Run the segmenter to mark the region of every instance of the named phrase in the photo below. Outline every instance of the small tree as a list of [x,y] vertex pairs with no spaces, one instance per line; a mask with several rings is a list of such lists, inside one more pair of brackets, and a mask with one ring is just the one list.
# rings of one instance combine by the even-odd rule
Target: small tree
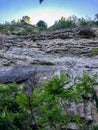
[[47,29],[47,25],[46,22],[45,22],[42,20],[41,20],[36,24],[37,26],[37,28],[38,26],[40,30],[46,30]]
[[95,25],[98,25],[98,13],[96,14],[95,15],[95,19],[94,17],[95,21],[95,23],[94,21]]
[[22,22],[26,22],[26,23],[30,24],[30,17],[28,16],[23,16],[22,18]]
[[98,13],[96,14],[95,15],[95,19],[98,20]]

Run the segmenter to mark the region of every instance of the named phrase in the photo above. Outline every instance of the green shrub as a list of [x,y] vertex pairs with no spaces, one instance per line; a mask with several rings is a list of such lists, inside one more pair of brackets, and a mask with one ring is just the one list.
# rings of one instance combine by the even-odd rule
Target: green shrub
[[97,48],[93,48],[92,47],[91,52],[98,52],[98,48],[96,47]]
[[15,25],[11,25],[10,24],[9,29],[11,32],[15,30],[16,29]]
[[64,21],[66,20],[62,21],[64,20],[59,20],[59,21],[54,24],[54,25],[50,27],[50,30],[55,30],[65,28],[72,28],[76,27],[75,23],[74,23],[71,21]]
[[98,20],[93,23],[98,26]]
[[[19,89],[18,85],[14,83],[13,84],[5,85],[0,85],[0,121],[1,119],[0,124],[0,129],[5,130],[14,130],[12,129],[16,130],[20,129],[20,125],[23,130],[24,124],[23,126],[23,121],[25,125],[26,115],[26,111],[23,110],[25,109],[22,109],[16,99],[16,98],[18,95],[19,92],[20,94],[21,89]],[[23,117],[20,115],[23,115],[24,118],[20,118]],[[18,122],[19,123],[20,121],[20,124],[17,124],[17,123]],[[17,121],[16,123],[16,118],[17,120]],[[17,117],[18,115],[18,119]]]
[[39,26],[39,30],[42,31],[47,29],[47,25],[46,22],[45,22],[42,20],[41,20],[36,24],[37,26],[38,28]]
[[98,125],[97,125],[95,126],[94,126],[92,130],[98,130]]
[[68,123],[73,122],[71,121],[76,122],[80,129],[95,130],[97,129],[97,126],[91,129],[90,129],[86,123],[87,122],[83,122],[79,116],[80,115],[74,115],[68,111],[71,105],[71,103],[76,102],[74,103],[79,103],[81,99],[86,98],[86,96],[89,92],[92,96],[92,100],[94,100],[96,104],[96,108],[98,109],[98,98],[96,93],[94,89],[94,86],[98,85],[98,83],[96,79],[98,79],[98,75],[90,76],[86,73],[83,73],[83,77],[77,77],[75,82],[74,83],[70,85],[70,83],[68,79],[67,80],[67,75],[63,73],[62,72],[60,76],[54,76],[50,81],[42,83],[42,87],[36,88],[35,87],[31,95],[28,95],[22,91],[22,87],[19,87],[16,83],[5,85],[0,85],[0,129],[5,130],[47,130],[48,128],[52,130],[61,130],[63,126],[64,127],[67,128]]

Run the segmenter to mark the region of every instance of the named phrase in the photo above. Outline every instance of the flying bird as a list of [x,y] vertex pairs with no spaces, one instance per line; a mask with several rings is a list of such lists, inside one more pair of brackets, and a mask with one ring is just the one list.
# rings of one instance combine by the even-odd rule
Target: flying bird
[[40,4],[45,0],[39,0]]

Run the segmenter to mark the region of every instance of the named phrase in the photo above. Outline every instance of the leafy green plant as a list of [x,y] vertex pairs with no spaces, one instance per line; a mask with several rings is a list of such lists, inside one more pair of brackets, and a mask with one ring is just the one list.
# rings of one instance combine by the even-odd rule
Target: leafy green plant
[[91,52],[98,52],[98,48],[96,47],[97,48],[93,48],[92,47]]
[[81,119],[79,115],[74,114],[69,111],[70,108],[72,103],[76,103],[80,102],[81,99],[86,98],[88,94],[91,94],[92,98],[96,103],[96,108],[98,108],[98,98],[96,93],[94,89],[95,86],[98,85],[97,79],[98,77],[97,75],[90,76],[86,73],[84,72],[82,77],[77,77],[76,76],[75,81],[71,86],[69,80],[67,79],[67,75],[63,73],[60,74],[60,76],[54,76],[51,80],[47,82],[43,82],[41,87],[37,88],[34,88],[34,89],[31,95],[28,95],[22,91],[22,87],[21,87],[15,83],[6,85],[0,85],[0,128],[3,130],[31,130],[45,130],[49,129],[54,130],[59,130],[63,128],[67,129],[68,123],[73,122],[77,124],[80,130],[86,129],[89,130],[96,130],[97,126],[93,128],[92,129],[87,126],[86,122],[85,122]]
[[18,94],[21,91],[19,87],[16,83],[12,83],[14,84],[2,85],[0,85],[0,128],[3,130],[13,130],[13,129],[17,130],[21,128],[22,130],[24,127],[25,121],[27,117],[27,113],[24,109],[20,108],[20,106],[18,102],[17,103],[16,98]]
[[[67,79],[67,76],[63,74],[60,75],[60,77],[53,77],[52,80],[47,83],[42,84],[44,85],[43,89],[41,88],[42,93],[41,91],[40,99],[42,99],[41,102],[42,110],[41,112],[43,116],[43,118],[39,119],[39,123],[46,124],[48,125],[46,126],[50,126],[50,129],[55,129],[59,128],[60,130],[64,124],[66,128],[68,124],[68,123],[72,121],[72,120],[74,121],[80,126],[81,122],[82,123],[79,116],[78,115],[74,115],[74,118],[73,115],[67,110],[69,109],[72,102],[76,102],[76,103],[80,101],[80,99],[84,98],[84,95],[88,95],[86,94],[91,93],[93,98],[93,96],[92,91],[93,93],[93,88],[90,88],[90,85],[93,85],[93,87],[96,83],[96,81],[94,77],[90,77],[85,73],[84,72],[83,77],[79,78],[78,76],[77,80],[78,78],[78,83],[73,84],[73,85],[68,87],[69,83]],[[62,116],[62,112],[64,113]],[[65,101],[67,102],[64,102]]]
[[98,124],[96,125],[91,129],[94,130],[98,130]]

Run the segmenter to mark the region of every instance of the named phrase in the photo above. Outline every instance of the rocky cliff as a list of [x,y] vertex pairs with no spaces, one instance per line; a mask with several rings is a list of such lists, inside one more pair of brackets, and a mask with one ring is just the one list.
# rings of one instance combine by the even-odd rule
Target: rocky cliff
[[[14,80],[18,82],[19,81],[24,81],[28,79],[34,71],[40,72],[41,79],[47,80],[48,79],[55,74],[59,75],[61,71],[62,71],[66,72],[69,76],[70,80],[72,81],[75,76],[79,75],[81,76],[83,71],[87,71],[89,74],[93,74],[98,73],[98,52],[92,50],[97,50],[98,46],[98,28],[94,27],[81,27],[83,28],[69,29],[65,29],[53,31],[49,31],[38,34],[31,36],[9,36],[1,35],[0,38],[0,67],[1,65],[0,74],[1,78],[0,79],[0,83],[8,82],[12,82]],[[90,100],[86,100],[79,104],[78,105],[72,104],[72,107],[79,115],[92,124],[97,124],[98,122],[98,114],[94,105]],[[74,128],[74,124],[71,124],[73,125],[69,125],[70,129],[77,129],[76,127]]]
[[43,33],[32,36],[0,36],[0,66],[26,66],[31,65],[51,66],[55,68],[64,70],[72,75],[81,75],[83,70],[85,71],[89,71],[89,73],[95,73],[98,71],[97,66],[98,68],[98,60],[97,62],[98,53],[93,51],[93,50],[98,48],[98,28],[92,27],[83,27],[85,28],[70,29],[66,29],[54,31],[43,32]]

